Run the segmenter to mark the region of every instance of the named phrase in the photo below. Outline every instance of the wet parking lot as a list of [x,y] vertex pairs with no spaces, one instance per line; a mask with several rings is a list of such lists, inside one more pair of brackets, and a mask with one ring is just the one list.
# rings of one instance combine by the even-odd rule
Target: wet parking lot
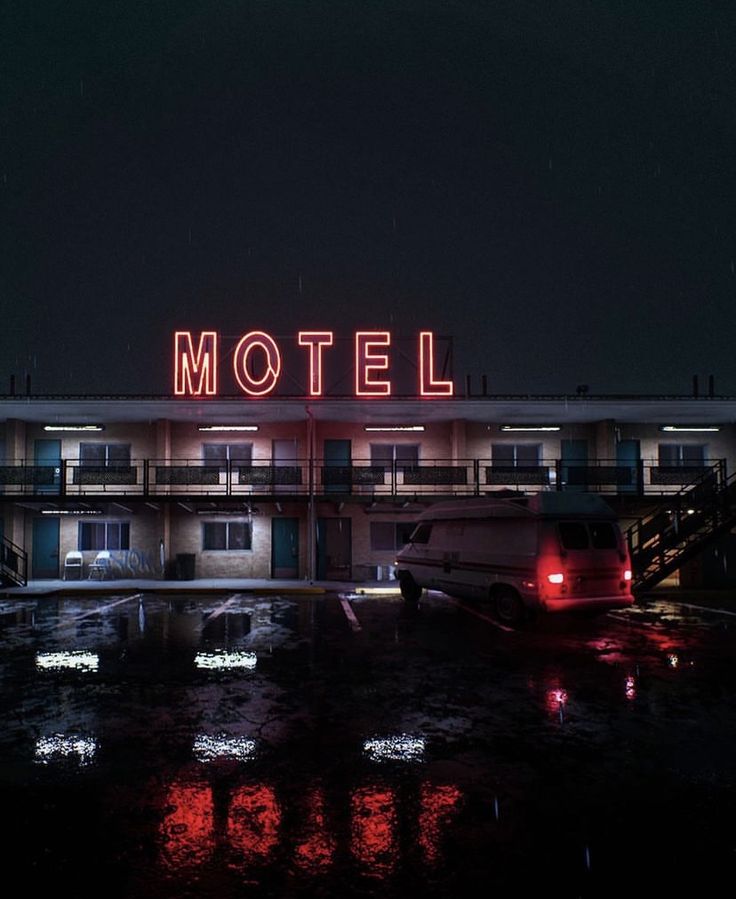
[[736,617],[656,601],[594,620],[547,620],[517,633],[496,625],[488,609],[430,595],[414,608],[394,596],[296,595],[164,596],[142,595],[0,600],[2,695],[2,780],[6,858],[34,890],[49,885],[67,888],[76,896],[380,896],[521,895],[542,889],[547,896],[591,897],[650,889],[653,895],[685,895],[690,881],[706,896],[736,873],[736,674]]

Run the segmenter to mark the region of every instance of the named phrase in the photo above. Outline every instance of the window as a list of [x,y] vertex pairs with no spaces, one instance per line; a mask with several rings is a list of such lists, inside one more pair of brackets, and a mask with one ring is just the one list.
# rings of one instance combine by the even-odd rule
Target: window
[[575,522],[561,522],[559,525],[559,532],[563,549],[569,550],[580,550],[588,548],[588,535],[586,527],[583,523]]
[[420,544],[425,544],[429,543],[432,526],[429,524],[421,524],[416,527],[410,538],[410,542]]
[[251,526],[249,521],[217,521],[217,522],[203,522],[203,550],[228,551],[242,551],[251,549]]
[[492,465],[497,466],[521,467],[530,466],[539,466],[541,455],[541,444],[526,444],[492,443],[491,449],[492,453]]
[[81,467],[130,467],[131,455],[129,444],[80,443],[79,455]]
[[659,465],[663,467],[694,466],[704,466],[706,446],[697,444],[671,444],[659,444]]
[[615,532],[613,526],[607,522],[598,522],[589,524],[589,529],[593,548],[598,549],[616,549],[618,545]]
[[203,457],[205,462],[216,463],[226,463],[229,461],[250,465],[252,460],[252,443],[242,443],[220,444],[208,443],[203,445]]
[[370,443],[371,465],[379,465],[390,466],[395,462],[399,464],[413,466],[418,464],[419,458],[419,444],[396,444]]
[[78,524],[78,550],[83,551],[116,550],[128,550],[130,546],[130,522],[113,522],[85,521]]
[[408,543],[415,524],[408,522],[370,522],[370,548],[374,551],[393,551],[400,549]]

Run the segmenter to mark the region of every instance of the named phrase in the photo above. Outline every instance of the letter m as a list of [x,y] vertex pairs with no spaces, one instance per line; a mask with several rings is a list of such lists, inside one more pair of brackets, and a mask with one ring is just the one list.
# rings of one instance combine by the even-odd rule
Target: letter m
[[217,395],[217,332],[201,332],[195,353],[192,331],[176,331],[175,336],[175,375],[174,394],[180,396]]

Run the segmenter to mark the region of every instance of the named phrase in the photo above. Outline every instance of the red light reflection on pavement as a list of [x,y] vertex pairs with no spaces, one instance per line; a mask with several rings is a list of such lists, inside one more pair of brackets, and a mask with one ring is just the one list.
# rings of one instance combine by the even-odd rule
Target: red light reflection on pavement
[[298,867],[307,873],[316,874],[324,871],[332,863],[336,846],[335,837],[327,831],[324,808],[324,797],[322,789],[315,789],[309,792],[307,799],[307,819],[305,824],[303,838],[295,847],[295,861]]
[[438,860],[440,853],[440,842],[443,829],[456,812],[461,796],[460,790],[456,787],[447,785],[439,786],[423,784],[420,793],[419,831],[418,840],[426,861],[431,864]]
[[568,701],[568,696],[567,691],[558,686],[552,686],[547,689],[545,693],[545,707],[550,714],[559,715],[560,707],[564,708]]
[[367,787],[356,790],[353,794],[351,801],[351,812],[352,822],[351,845],[352,851],[357,860],[370,869],[370,873],[379,876],[385,876],[393,871],[398,857],[397,818],[395,794],[393,790]]
[[274,791],[270,786],[256,784],[237,788],[233,793],[230,803],[227,822],[227,835],[232,848],[242,853],[246,862],[263,861],[277,845],[279,837],[278,833],[281,820],[281,810]]
[[209,786],[205,784],[174,784],[170,787],[166,798],[167,812],[160,826],[160,831],[163,844],[163,855],[164,863],[173,868],[201,864],[209,858],[214,848],[213,817],[213,807],[212,794]]
[[632,675],[628,675],[625,680],[625,695],[627,700],[632,701],[636,699],[636,678]]

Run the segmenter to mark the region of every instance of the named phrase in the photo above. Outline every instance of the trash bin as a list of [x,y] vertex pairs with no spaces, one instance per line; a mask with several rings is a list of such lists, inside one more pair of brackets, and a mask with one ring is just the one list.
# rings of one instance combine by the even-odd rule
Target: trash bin
[[176,554],[176,576],[177,580],[193,580],[195,577],[195,554],[183,553]]

